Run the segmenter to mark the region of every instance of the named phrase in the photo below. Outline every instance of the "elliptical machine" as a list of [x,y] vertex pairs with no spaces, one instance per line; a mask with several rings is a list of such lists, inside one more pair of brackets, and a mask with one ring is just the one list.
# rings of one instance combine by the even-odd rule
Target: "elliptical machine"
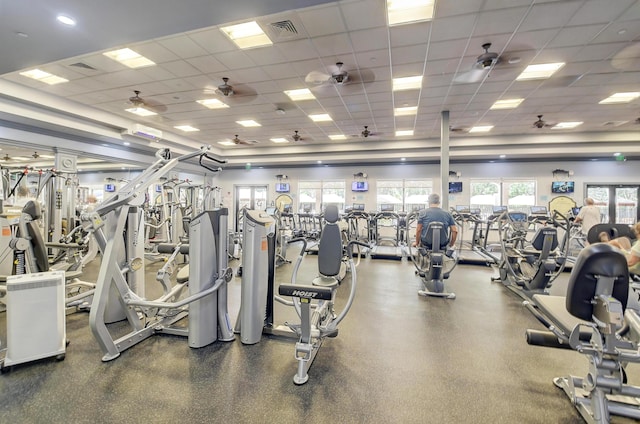
[[444,280],[449,278],[450,274],[457,265],[458,259],[455,250],[451,249],[444,250],[449,239],[446,229],[442,223],[438,222],[430,222],[427,227],[426,237],[422,241],[423,245],[417,248],[415,252],[411,249],[411,243],[408,243],[409,249],[409,255],[416,269],[415,273],[420,276],[423,288],[417,292],[419,295],[424,296],[441,297],[449,299],[455,299],[455,293],[445,291]]
[[[549,221],[554,225],[545,225],[538,228],[531,239],[527,239],[530,224],[526,213],[516,211],[512,212],[507,211],[501,215],[498,227],[502,253],[498,266],[499,277],[492,277],[492,281],[499,281],[527,301],[535,294],[548,294],[547,290],[564,269],[566,262],[568,243],[559,243],[556,226],[568,227],[568,219],[555,210]],[[560,245],[564,246],[565,250],[558,249]],[[565,239],[569,233],[565,231]]]

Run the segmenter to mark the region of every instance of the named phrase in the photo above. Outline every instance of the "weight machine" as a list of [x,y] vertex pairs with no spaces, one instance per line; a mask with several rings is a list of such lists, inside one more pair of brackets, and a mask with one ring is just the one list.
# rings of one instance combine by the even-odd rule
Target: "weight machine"
[[[218,164],[225,163],[208,155],[209,147],[171,159],[169,149],[159,150],[156,154],[156,162],[97,207],[95,211],[81,216],[84,229],[93,233],[103,257],[97,280],[89,322],[91,330],[103,353],[102,361],[114,360],[123,351],[155,334],[169,334],[188,337],[189,346],[194,348],[203,347],[217,340],[229,341],[234,339],[227,310],[227,283],[231,280],[233,272],[227,265],[227,249],[226,240],[228,213],[227,209],[206,211],[194,218],[190,226],[190,274],[188,278],[177,283],[156,300],[145,300],[144,295],[143,226],[140,208],[145,200],[144,194],[148,188],[182,162],[198,157],[200,166],[210,171],[217,172],[222,168],[212,168],[204,159]],[[110,322],[126,319],[129,326],[129,332],[115,340],[106,325]],[[188,315],[189,319],[188,327],[177,327],[173,325]],[[182,292],[188,287],[189,295],[181,299]]]

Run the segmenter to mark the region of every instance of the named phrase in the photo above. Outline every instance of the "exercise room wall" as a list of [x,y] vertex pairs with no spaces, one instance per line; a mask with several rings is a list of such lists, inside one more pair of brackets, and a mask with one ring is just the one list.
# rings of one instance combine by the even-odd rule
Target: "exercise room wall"
[[[535,179],[537,183],[537,203],[545,204],[556,195],[551,192],[552,181],[570,180],[575,182],[575,192],[569,195],[581,206],[583,202],[586,183],[631,184],[640,184],[640,175],[637,170],[640,163],[636,161],[599,160],[595,161],[551,162],[514,162],[502,161],[468,164],[450,164],[450,170],[461,174],[460,178],[452,177],[449,181],[462,181],[464,192],[450,197],[450,205],[469,203],[469,184],[472,179],[492,179],[497,182],[513,179]],[[290,186],[290,194],[296,202],[299,181],[324,180],[343,180],[347,183],[346,194],[347,202],[365,203],[368,209],[376,206],[376,180],[411,179],[432,179],[434,191],[439,191],[440,183],[440,169],[438,164],[421,165],[409,164],[398,164],[382,166],[337,166],[315,165],[297,168],[262,168],[255,166],[250,169],[241,169],[225,170],[212,184],[222,187],[223,199],[232,199],[234,185],[242,184],[251,185],[269,185],[269,203],[277,197],[275,190],[276,175],[287,175]],[[365,193],[352,193],[349,186],[355,174],[361,172],[368,174],[369,191]],[[553,171],[558,169],[571,171],[573,175],[553,175]]]

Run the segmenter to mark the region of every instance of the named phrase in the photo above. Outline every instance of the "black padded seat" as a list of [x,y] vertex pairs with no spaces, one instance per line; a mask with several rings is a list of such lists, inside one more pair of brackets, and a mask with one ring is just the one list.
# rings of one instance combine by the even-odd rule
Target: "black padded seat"
[[613,285],[611,295],[621,303],[623,312],[627,304],[629,288],[629,272],[625,256],[617,248],[605,243],[596,243],[583,249],[577,259],[569,280],[566,299],[566,308],[573,316],[591,322],[594,311],[594,305],[593,300],[596,295],[596,289],[598,285],[598,279],[609,278],[613,280]]
[[544,315],[548,316],[552,316],[554,324],[563,333],[568,336],[577,324],[587,324],[587,321],[579,319],[569,313],[566,307],[566,298],[563,296],[552,296],[535,294],[532,299]]

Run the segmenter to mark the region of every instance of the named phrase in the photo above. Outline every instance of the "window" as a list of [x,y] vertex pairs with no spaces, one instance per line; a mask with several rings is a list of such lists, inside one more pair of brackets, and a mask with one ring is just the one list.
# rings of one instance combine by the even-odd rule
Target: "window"
[[433,185],[431,180],[378,180],[376,183],[377,196],[376,201],[376,209],[381,210],[391,208],[396,212],[403,211],[410,212],[414,210],[424,209],[427,205],[427,197],[432,193]]
[[505,180],[503,183],[503,189],[507,195],[507,199],[506,203],[510,211],[517,211],[529,214],[530,207],[536,205],[536,180]]
[[321,195],[322,189],[322,181],[300,181],[298,185],[299,192],[298,203],[299,212],[308,213],[314,213],[320,210]]
[[470,209],[480,209],[482,218],[486,218],[493,213],[493,206],[501,206],[501,185],[499,182],[488,180],[470,180]]
[[344,210],[345,198],[345,180],[335,181],[300,181],[298,185],[299,193],[298,201],[299,205],[299,211],[306,213],[319,213],[323,211],[324,207],[330,204],[336,205],[339,210]]
[[340,181],[322,181],[322,211],[328,205],[336,205],[340,211],[344,211],[345,199],[345,181],[344,180]]

